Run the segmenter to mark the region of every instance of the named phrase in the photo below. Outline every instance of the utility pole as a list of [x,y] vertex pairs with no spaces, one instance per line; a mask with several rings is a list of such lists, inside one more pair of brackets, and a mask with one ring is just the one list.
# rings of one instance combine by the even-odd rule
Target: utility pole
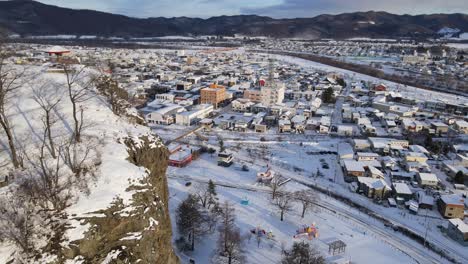
[[425,233],[423,246],[426,247],[427,238],[428,228],[427,219],[428,209],[425,209],[425,229],[426,227]]

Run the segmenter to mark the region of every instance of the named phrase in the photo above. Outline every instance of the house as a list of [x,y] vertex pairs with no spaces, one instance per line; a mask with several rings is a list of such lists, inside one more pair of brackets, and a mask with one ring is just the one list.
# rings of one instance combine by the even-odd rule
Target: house
[[457,120],[454,125],[454,128],[459,132],[464,134],[468,134],[468,122],[467,122],[463,120]]
[[385,177],[384,173],[378,169],[373,166],[366,166],[368,167],[364,167],[365,171],[365,177],[376,178],[384,179]]
[[409,148],[410,151],[413,152],[422,153],[426,155],[429,155],[430,153],[425,147],[418,145],[410,145]]
[[448,220],[447,233],[448,236],[461,244],[466,247],[468,247],[468,224],[467,224],[460,219],[456,218]]
[[394,191],[394,196],[396,197],[397,203],[402,204],[412,199],[413,197],[413,193],[410,188],[406,183],[394,182],[392,185],[393,193]]
[[255,105],[255,103],[247,99],[240,98],[231,102],[232,110],[238,112],[250,112],[253,105]]
[[368,140],[362,139],[353,139],[353,147],[355,151],[361,151],[370,149],[371,145]]
[[361,192],[369,198],[378,199],[384,199],[388,198],[391,189],[385,181],[381,179],[376,179],[364,177],[358,177],[357,179],[359,186],[359,192]]
[[440,135],[440,134],[444,134],[448,133],[449,127],[445,123],[439,122],[431,122],[430,124],[432,129],[434,130],[435,134]]
[[382,166],[386,169],[389,169],[393,171],[397,169],[398,167],[397,168],[398,163],[396,159],[392,157],[388,156],[383,156],[381,159]]
[[404,162],[404,164],[406,171],[411,172],[430,172],[431,170],[429,165],[425,162]]
[[374,86],[374,90],[377,91],[386,91],[387,89],[387,88],[384,84],[381,84]]
[[378,160],[380,156],[376,153],[370,152],[357,152],[356,155],[356,160],[359,161],[367,161]]
[[337,130],[337,134],[341,136],[352,136],[353,134],[353,128],[352,126],[338,125]]
[[390,173],[392,181],[402,181],[411,183],[413,181],[414,177],[414,172],[395,171],[394,171],[393,171]]
[[169,158],[169,166],[178,167],[184,167],[189,164],[192,160],[193,158],[192,154],[192,150],[189,146],[183,145],[179,145],[175,144],[172,146],[168,146],[168,149],[170,153]]
[[418,201],[419,205],[419,208],[424,209],[432,210],[434,205],[434,197],[431,195],[429,195],[422,191],[419,191],[416,196],[417,196]]
[[405,161],[408,162],[418,162],[423,163],[427,162],[428,159],[426,155],[420,152],[407,152],[405,155]]
[[351,159],[351,161],[354,157],[354,152],[352,146],[348,143],[341,143],[339,144],[338,145],[338,153],[340,160],[345,159]]
[[233,158],[232,154],[226,153],[227,152],[222,152],[218,154],[218,166],[228,167],[232,165],[233,163]]
[[306,119],[303,115],[296,115],[291,119],[292,127],[296,132],[297,133],[304,133],[305,129]]
[[341,163],[343,167],[345,176],[345,180],[348,182],[355,181],[357,177],[364,177],[365,171],[363,162],[359,162],[354,160],[342,160]]
[[438,209],[441,215],[446,218],[456,218],[463,219],[464,217],[464,200],[460,195],[454,194],[450,194],[452,195],[442,195],[438,201],[437,203],[438,207]]
[[291,123],[291,121],[286,119],[282,119],[278,121],[278,132],[281,133],[286,133],[291,132],[292,128]]
[[439,182],[439,180],[436,174],[430,173],[422,173],[420,172],[416,174],[416,179],[421,187],[437,187]]

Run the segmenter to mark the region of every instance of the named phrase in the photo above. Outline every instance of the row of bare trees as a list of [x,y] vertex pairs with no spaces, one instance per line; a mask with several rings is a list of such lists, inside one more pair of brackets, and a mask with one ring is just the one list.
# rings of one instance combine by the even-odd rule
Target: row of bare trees
[[4,45],[1,38],[0,40],[0,125],[7,139],[11,160],[15,168],[19,168],[23,166],[22,162],[19,156],[17,147],[16,147],[13,128],[8,116],[9,102],[15,97],[15,93],[24,85],[24,76],[26,71],[24,69],[20,70],[16,69],[7,63],[13,51],[7,48],[5,44]]
[[269,186],[271,189],[272,200],[272,204],[275,205],[280,213],[280,220],[283,222],[285,214],[293,209],[294,203],[299,203],[301,206],[301,217],[304,218],[306,211],[313,207],[317,202],[319,198],[316,192],[310,189],[301,190],[292,193],[283,190],[283,184],[286,179],[279,174],[270,182]]
[[[6,149],[10,157],[10,162],[0,164],[3,168],[9,167],[9,175],[18,183],[8,187],[0,200],[0,241],[8,241],[15,244],[19,248],[17,259],[22,257],[31,258],[45,247],[58,249],[65,223],[64,209],[71,205],[78,192],[88,192],[88,183],[95,174],[96,167],[100,161],[98,146],[102,143],[99,139],[82,134],[85,127],[84,103],[92,97],[91,90],[96,79],[89,69],[84,66],[61,64],[66,81],[62,84],[45,81],[32,74],[33,69],[21,68],[11,62],[12,51],[0,41],[0,136],[5,135]],[[35,137],[20,140],[16,139],[11,110],[15,104],[13,99],[20,96],[29,96],[37,104],[41,118],[42,132]],[[71,119],[73,123],[70,133],[56,125],[58,121],[68,122],[61,114],[64,103],[71,107]],[[34,118],[32,115],[24,118]],[[57,243],[55,246],[49,243]]]

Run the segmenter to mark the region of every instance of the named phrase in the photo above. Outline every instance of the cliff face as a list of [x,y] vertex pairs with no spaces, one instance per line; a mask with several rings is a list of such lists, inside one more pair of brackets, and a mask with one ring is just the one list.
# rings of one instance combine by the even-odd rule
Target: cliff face
[[87,263],[100,263],[106,260],[110,263],[151,263],[178,264],[179,261],[172,248],[172,234],[168,206],[168,192],[167,181],[165,176],[168,158],[168,153],[161,140],[151,135],[137,137],[129,137],[120,139],[120,143],[125,144],[129,155],[128,161],[138,166],[145,167],[147,171],[147,176],[139,182],[131,182],[127,191],[132,193],[132,198],[130,204],[124,204],[122,199],[116,198],[111,207],[105,210],[96,212],[99,216],[87,218],[81,221],[90,224],[90,228],[85,234],[85,238],[76,242],[74,247],[68,252],[67,257],[73,259],[77,256]]

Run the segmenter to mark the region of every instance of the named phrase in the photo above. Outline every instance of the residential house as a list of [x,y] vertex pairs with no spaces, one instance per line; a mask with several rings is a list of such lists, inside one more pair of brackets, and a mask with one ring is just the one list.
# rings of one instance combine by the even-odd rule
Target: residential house
[[456,218],[463,219],[464,217],[464,200],[460,195],[456,194],[453,194],[449,195],[442,195],[438,201],[437,203],[438,207],[438,209],[441,215],[446,218]]
[[468,134],[468,122],[467,122],[463,120],[457,120],[454,125],[454,128],[459,132],[464,134]]
[[364,177],[358,177],[357,179],[359,186],[359,192],[361,192],[366,196],[369,198],[376,199],[384,199],[388,198],[391,189],[385,181],[381,179],[376,179]]
[[353,139],[353,147],[355,151],[362,151],[370,149],[371,145],[368,140],[362,139]]
[[449,237],[463,245],[463,246],[468,247],[468,224],[467,224],[460,219],[456,218],[452,219],[449,219],[448,221],[447,234]]
[[438,186],[439,182],[439,180],[436,174],[430,173],[424,173],[418,172],[416,175],[416,179],[421,187],[432,187],[434,188]]
[[240,98],[231,102],[232,110],[238,112],[250,112],[253,105],[255,105],[255,103],[247,99]]
[[356,160],[359,161],[369,161],[378,160],[380,156],[376,153],[370,152],[357,152],[356,155]]
[[406,183],[397,182],[393,182],[392,187],[396,199],[398,204],[403,204],[413,198],[413,193],[410,188]]

